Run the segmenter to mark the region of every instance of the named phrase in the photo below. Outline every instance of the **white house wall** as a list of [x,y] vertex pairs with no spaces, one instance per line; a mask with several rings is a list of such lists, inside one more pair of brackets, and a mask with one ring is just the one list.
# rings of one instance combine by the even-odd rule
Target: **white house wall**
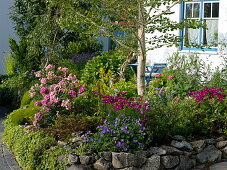
[[[226,58],[227,54],[227,49],[222,50],[218,50],[218,52],[203,52],[184,50],[179,50],[179,48],[173,47],[165,47],[164,45],[164,47],[150,51],[147,52],[147,63],[148,65],[152,65],[154,63],[166,63],[169,56],[176,52],[187,55],[192,53],[196,53],[201,59],[205,60],[207,64],[211,65],[211,68],[222,67],[223,59],[221,56],[225,55]],[[219,3],[220,3],[219,16],[219,42],[226,42],[227,44],[227,0],[220,0]],[[180,5],[176,5],[172,10],[176,12],[169,17],[174,21],[180,21]],[[173,34],[178,35],[180,34],[179,30],[170,33],[175,33]],[[147,34],[146,36],[147,38],[151,37],[151,35]],[[221,49],[220,46],[219,49]]]

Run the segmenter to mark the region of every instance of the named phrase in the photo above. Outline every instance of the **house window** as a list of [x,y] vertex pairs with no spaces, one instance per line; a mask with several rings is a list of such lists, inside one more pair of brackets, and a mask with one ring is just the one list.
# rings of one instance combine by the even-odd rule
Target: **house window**
[[198,21],[202,19],[203,24],[204,25],[199,28],[195,29],[191,28],[186,28],[182,31],[182,35],[184,38],[184,40],[182,44],[182,50],[186,50],[190,49],[197,50],[201,50],[192,46],[200,45],[209,46],[209,48],[204,48],[203,50],[214,51],[218,50],[217,49],[218,39],[218,29],[219,7],[219,1],[217,0],[193,0],[191,1],[184,1],[182,4],[182,19],[198,20]]

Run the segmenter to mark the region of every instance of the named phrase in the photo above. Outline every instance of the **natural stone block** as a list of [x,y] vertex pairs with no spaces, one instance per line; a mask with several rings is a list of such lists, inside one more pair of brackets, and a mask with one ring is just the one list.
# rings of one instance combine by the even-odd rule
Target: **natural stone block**
[[183,156],[185,155],[181,155],[179,156],[180,160],[180,164],[177,166],[178,167],[173,170],[187,170],[192,168],[196,165],[196,161],[188,158],[189,157]]
[[129,168],[120,169],[123,170],[142,170],[142,169],[134,167],[127,167]]
[[151,156],[151,157],[147,159],[146,163],[143,165],[142,169],[145,170],[158,170],[160,167],[160,156],[155,155]]
[[218,149],[221,149],[225,147],[226,145],[227,147],[227,141],[221,141],[217,143],[216,146]]
[[72,165],[73,164],[79,163],[79,157],[76,155],[68,154],[68,164]]
[[194,155],[199,154],[195,151],[191,151],[191,152],[184,151],[183,154],[184,155],[187,157],[192,157]]
[[205,140],[197,140],[199,141],[190,142],[192,146],[195,150],[195,151],[200,152],[203,150],[206,145]]
[[186,140],[185,137],[184,137],[180,135],[175,135],[172,137],[174,140],[181,141],[185,141]]
[[150,149],[148,150],[151,155],[160,155],[158,156],[163,155],[164,155],[168,152],[162,148],[156,147],[150,147],[152,148],[148,148]]
[[80,162],[82,165],[87,165],[93,163],[94,160],[93,159],[91,156],[79,156]]
[[161,148],[162,149],[166,151],[166,154],[175,155],[179,155],[183,154],[183,152],[173,147],[169,146],[162,145]]
[[71,166],[66,169],[68,170],[92,170],[91,166],[78,164],[76,165],[71,165]]
[[171,142],[171,146],[175,147],[182,150],[187,150],[192,151],[193,149],[192,145],[189,143],[185,141],[179,142],[174,140]]
[[223,158],[226,159],[227,159],[227,146],[221,150],[223,155]]
[[226,140],[224,137],[220,137],[215,140],[218,142]]
[[112,164],[104,159],[105,158],[100,158],[100,159],[96,161],[93,165],[95,169],[100,170],[109,170],[111,168]]
[[151,153],[147,151],[136,151],[135,154],[137,157],[141,157],[146,158],[152,155],[153,154],[149,154]]
[[197,158],[200,163],[213,162],[217,160],[220,160],[222,155],[222,152],[219,150],[213,145],[210,145],[206,147],[201,153],[197,154]]
[[101,155],[104,159],[108,161],[112,161],[112,153],[110,152],[105,152],[101,153]]
[[58,141],[58,145],[62,146],[66,146],[68,144],[66,142],[62,141]]
[[68,154],[62,154],[64,155],[59,155],[58,157],[58,161],[65,162],[67,160]]
[[173,156],[167,155],[169,156],[162,156],[161,158],[161,162],[164,166],[164,167],[168,169],[169,168],[173,168],[179,164],[180,162],[179,158],[177,157],[179,156]]
[[209,138],[211,139],[207,139],[205,140],[208,145],[212,145],[217,143],[217,140],[213,138]]
[[137,157],[135,154],[127,153],[114,153],[113,151],[112,156],[112,163],[114,168],[124,168],[132,166],[135,167],[140,167],[145,163],[146,159],[146,158]]

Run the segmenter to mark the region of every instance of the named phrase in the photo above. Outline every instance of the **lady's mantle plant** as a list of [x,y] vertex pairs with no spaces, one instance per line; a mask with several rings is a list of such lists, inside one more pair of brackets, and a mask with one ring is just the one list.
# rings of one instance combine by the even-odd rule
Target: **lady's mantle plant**
[[34,126],[43,125],[50,123],[58,114],[66,114],[70,112],[73,108],[73,104],[72,103],[73,99],[81,95],[83,95],[86,90],[84,85],[79,85],[77,77],[73,74],[69,74],[69,68],[63,68],[59,67],[56,69],[53,65],[49,65],[42,71],[35,72],[35,76],[40,79],[38,83],[31,87],[30,92],[30,97],[38,100],[35,105],[43,106],[41,112],[35,114],[35,120],[33,123]]
[[86,137],[88,141],[87,142],[89,148],[85,148],[88,149],[98,151],[135,151],[144,149],[147,143],[150,142],[146,132],[146,128],[141,123],[140,119],[135,119],[129,116],[127,116],[123,114],[122,114],[114,119],[112,119],[109,115],[105,121],[104,119],[104,124],[97,127],[97,131],[94,135],[89,132],[87,133]]

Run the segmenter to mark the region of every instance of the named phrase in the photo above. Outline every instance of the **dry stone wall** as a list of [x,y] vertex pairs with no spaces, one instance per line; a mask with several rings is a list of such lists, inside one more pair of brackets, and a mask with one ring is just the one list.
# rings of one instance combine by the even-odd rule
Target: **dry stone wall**
[[59,156],[59,160],[63,161],[67,161],[68,164],[66,168],[68,170],[113,170],[117,169],[124,170],[163,170],[167,169],[176,170],[183,170],[192,169],[196,166],[206,163],[218,161],[222,159],[227,159],[227,140],[223,137],[213,139],[200,140],[192,142],[187,142],[184,137],[178,135],[174,136],[170,146],[152,147],[145,151],[138,151],[134,153],[127,153],[105,152],[101,153],[91,156],[80,156],[71,154],[63,155]]

